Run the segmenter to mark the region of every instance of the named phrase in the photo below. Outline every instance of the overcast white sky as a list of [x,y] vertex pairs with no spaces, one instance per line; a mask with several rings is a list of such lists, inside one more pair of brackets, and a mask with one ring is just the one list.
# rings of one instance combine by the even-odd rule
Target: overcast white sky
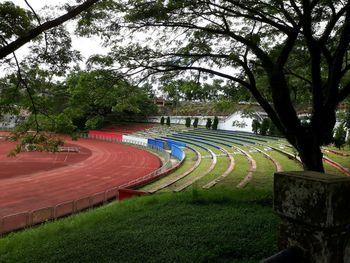
[[[99,39],[94,37],[88,38],[75,37],[72,37],[73,43],[73,48],[79,50],[86,60],[90,55],[97,53],[101,53],[102,52],[106,54],[107,50],[99,45]],[[75,3],[75,1],[65,0],[27,0],[27,1],[37,13],[40,13],[40,9],[41,9],[45,6],[54,6],[61,5],[68,3]],[[20,6],[24,8],[29,9],[24,0],[6,0],[12,2],[16,5]],[[28,44],[16,51],[17,56],[22,57],[28,50],[27,48]],[[71,25],[67,28],[70,28],[73,32],[73,27],[72,22],[67,22],[67,25]],[[4,0],[0,0],[0,2],[6,1]]]
[[[94,54],[100,53],[105,54],[108,52],[108,49],[101,46],[98,37],[85,38],[77,37],[72,34],[73,48],[79,50],[85,59]],[[68,3],[75,5],[77,1],[73,0],[27,0],[34,10],[39,14],[41,9],[46,6],[62,6]],[[21,8],[30,9],[27,5],[24,0],[0,0],[0,2],[6,1],[10,1],[17,5],[23,7]],[[30,43],[16,51],[17,57],[20,58],[29,51],[27,47],[31,44]],[[228,74],[232,74],[232,71],[237,71],[231,68],[221,68],[220,71]],[[69,20],[66,24],[73,34],[74,26],[74,22],[69,22]],[[83,62],[80,64],[83,69],[86,63]],[[65,11],[61,11],[62,14]],[[54,9],[57,10],[57,8]]]

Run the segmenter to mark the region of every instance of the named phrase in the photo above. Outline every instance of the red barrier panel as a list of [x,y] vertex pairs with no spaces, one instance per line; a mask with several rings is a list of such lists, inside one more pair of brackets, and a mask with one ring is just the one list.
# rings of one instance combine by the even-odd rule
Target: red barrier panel
[[99,131],[91,130],[93,131],[89,131],[88,136],[90,138],[95,139],[112,140],[122,141],[122,133],[113,132],[109,132]]
[[118,191],[119,195],[119,199],[120,201],[122,200],[136,196],[140,196],[148,194],[146,192],[140,191],[129,189],[119,189]]

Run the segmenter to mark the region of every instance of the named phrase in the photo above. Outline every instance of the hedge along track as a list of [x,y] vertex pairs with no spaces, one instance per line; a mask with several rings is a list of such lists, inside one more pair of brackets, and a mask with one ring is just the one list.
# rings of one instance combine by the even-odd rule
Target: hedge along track
[[193,148],[187,145],[186,147],[191,150],[194,151],[197,157],[197,160],[193,166],[189,169],[183,173],[180,174],[173,177],[169,178],[163,183],[159,185],[157,185],[149,190],[147,192],[152,194],[167,187],[171,185],[190,174],[191,173],[199,166],[202,160],[202,156],[200,152]]

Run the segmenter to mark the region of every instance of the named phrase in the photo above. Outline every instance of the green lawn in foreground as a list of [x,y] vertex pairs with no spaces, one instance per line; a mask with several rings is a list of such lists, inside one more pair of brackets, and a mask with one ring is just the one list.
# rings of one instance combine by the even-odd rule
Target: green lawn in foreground
[[62,262],[66,263],[71,262],[255,262],[276,252],[277,220],[273,213],[271,206],[272,195],[270,191],[232,190],[218,188],[209,190],[194,190],[175,194],[169,193],[128,200],[118,203],[113,203],[95,210],[73,216],[29,230],[11,234],[0,239],[0,262],[4,263],[9,262]]

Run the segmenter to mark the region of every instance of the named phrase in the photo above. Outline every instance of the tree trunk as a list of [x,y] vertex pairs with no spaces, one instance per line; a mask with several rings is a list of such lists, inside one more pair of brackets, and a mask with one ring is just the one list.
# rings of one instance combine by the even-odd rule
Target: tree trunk
[[323,155],[321,151],[321,148],[317,139],[315,135],[309,134],[310,135],[299,136],[296,139],[296,146],[303,164],[303,167],[305,171],[315,171],[324,173],[323,161]]

